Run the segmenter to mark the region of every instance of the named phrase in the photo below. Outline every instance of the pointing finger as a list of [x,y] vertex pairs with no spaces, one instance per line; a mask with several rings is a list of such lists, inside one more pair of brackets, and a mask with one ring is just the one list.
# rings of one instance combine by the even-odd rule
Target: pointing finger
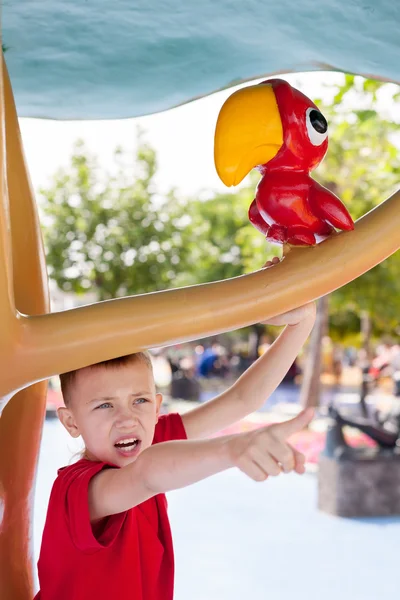
[[314,416],[314,409],[308,408],[299,413],[296,417],[285,422],[280,423],[273,425],[275,435],[281,439],[286,439],[305,428],[312,420]]

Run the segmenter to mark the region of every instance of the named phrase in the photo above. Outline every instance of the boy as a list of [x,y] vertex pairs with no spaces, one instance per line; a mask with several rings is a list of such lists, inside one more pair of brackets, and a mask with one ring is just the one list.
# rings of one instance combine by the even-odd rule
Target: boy
[[311,331],[315,318],[315,304],[310,304],[270,320],[271,325],[288,325],[267,352],[242,375],[233,386],[216,398],[181,416],[174,414],[159,417],[161,395],[156,393],[150,359],[146,353],[138,353],[61,375],[62,390],[65,404],[58,412],[59,419],[73,437],[81,435],[85,443],[85,456],[75,464],[60,470],[51,494],[38,566],[41,590],[37,596],[41,600],[83,600],[129,598],[137,600],[172,600],[174,563],[165,492],[183,487],[232,467],[237,467],[255,481],[263,481],[282,472],[304,473],[304,457],[286,442],[288,437],[308,424],[312,417],[312,411],[304,411],[292,420],[246,433],[210,438],[215,433],[259,408],[279,384]]

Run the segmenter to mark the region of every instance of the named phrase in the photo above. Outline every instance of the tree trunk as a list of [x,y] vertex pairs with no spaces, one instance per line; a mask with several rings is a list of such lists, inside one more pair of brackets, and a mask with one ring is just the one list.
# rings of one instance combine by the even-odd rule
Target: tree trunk
[[367,310],[361,311],[360,318],[360,323],[362,343],[362,347],[365,352],[365,356],[369,359],[371,359],[372,352],[371,351],[371,333],[372,327],[370,313]]
[[366,399],[369,392],[370,384],[369,370],[372,357],[371,342],[371,334],[372,324],[370,315],[368,311],[362,311],[360,315],[360,324],[363,354],[359,364],[361,372],[360,403],[361,412],[364,417],[368,417],[369,414]]
[[317,305],[317,312],[316,321],[310,338],[310,342],[305,366],[300,394],[300,402],[303,407],[315,407],[319,405],[321,387],[322,347],[322,338],[327,333],[328,311],[329,301],[327,295],[318,300]]
[[249,336],[249,357],[254,361],[259,358],[259,348],[261,344],[262,337],[265,332],[265,326],[260,324],[254,324],[251,329]]

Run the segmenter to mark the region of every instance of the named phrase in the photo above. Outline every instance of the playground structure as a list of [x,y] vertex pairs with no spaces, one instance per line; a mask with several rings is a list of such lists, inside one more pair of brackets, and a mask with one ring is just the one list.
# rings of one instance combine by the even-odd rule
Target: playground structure
[[[201,6],[191,1],[183,11],[177,0],[138,2],[130,8],[120,1],[101,6],[93,1],[68,3],[69,11],[57,3],[23,2],[10,1],[2,14],[3,45],[17,102],[16,108],[5,62],[1,64],[0,119],[0,179],[1,183],[0,236],[0,352],[1,366],[0,389],[0,597],[5,600],[27,600],[33,598],[30,539],[33,485],[45,409],[46,379],[56,374],[141,349],[202,337],[257,322],[322,296],[355,279],[400,248],[400,191],[355,223],[355,230],[331,236],[328,240],[310,248],[292,249],[279,266],[226,281],[104,302],[58,313],[50,313],[45,259],[34,196],[24,158],[17,115],[53,118],[119,118],[155,112],[246,80],[274,73],[322,68],[349,71],[394,82],[400,81],[400,68],[397,58],[398,5],[370,7],[363,1],[329,0],[319,14],[313,1],[303,0],[294,8],[287,0],[278,4],[258,1],[239,10],[226,0]],[[65,52],[54,52],[59,43]]]

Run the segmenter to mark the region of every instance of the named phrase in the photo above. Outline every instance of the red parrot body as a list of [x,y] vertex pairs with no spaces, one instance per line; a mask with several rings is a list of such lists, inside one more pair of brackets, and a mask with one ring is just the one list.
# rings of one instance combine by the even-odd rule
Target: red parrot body
[[314,245],[331,234],[335,229],[350,230],[354,228],[353,220],[347,210],[338,197],[311,178],[308,173],[321,162],[327,150],[327,122],[314,103],[284,80],[275,79],[263,82],[273,87],[282,123],[283,137],[283,144],[276,156],[267,163],[258,167],[262,174],[257,190],[255,199],[249,209],[249,218],[253,225],[265,235],[267,240],[277,243],[288,243],[294,245]]

